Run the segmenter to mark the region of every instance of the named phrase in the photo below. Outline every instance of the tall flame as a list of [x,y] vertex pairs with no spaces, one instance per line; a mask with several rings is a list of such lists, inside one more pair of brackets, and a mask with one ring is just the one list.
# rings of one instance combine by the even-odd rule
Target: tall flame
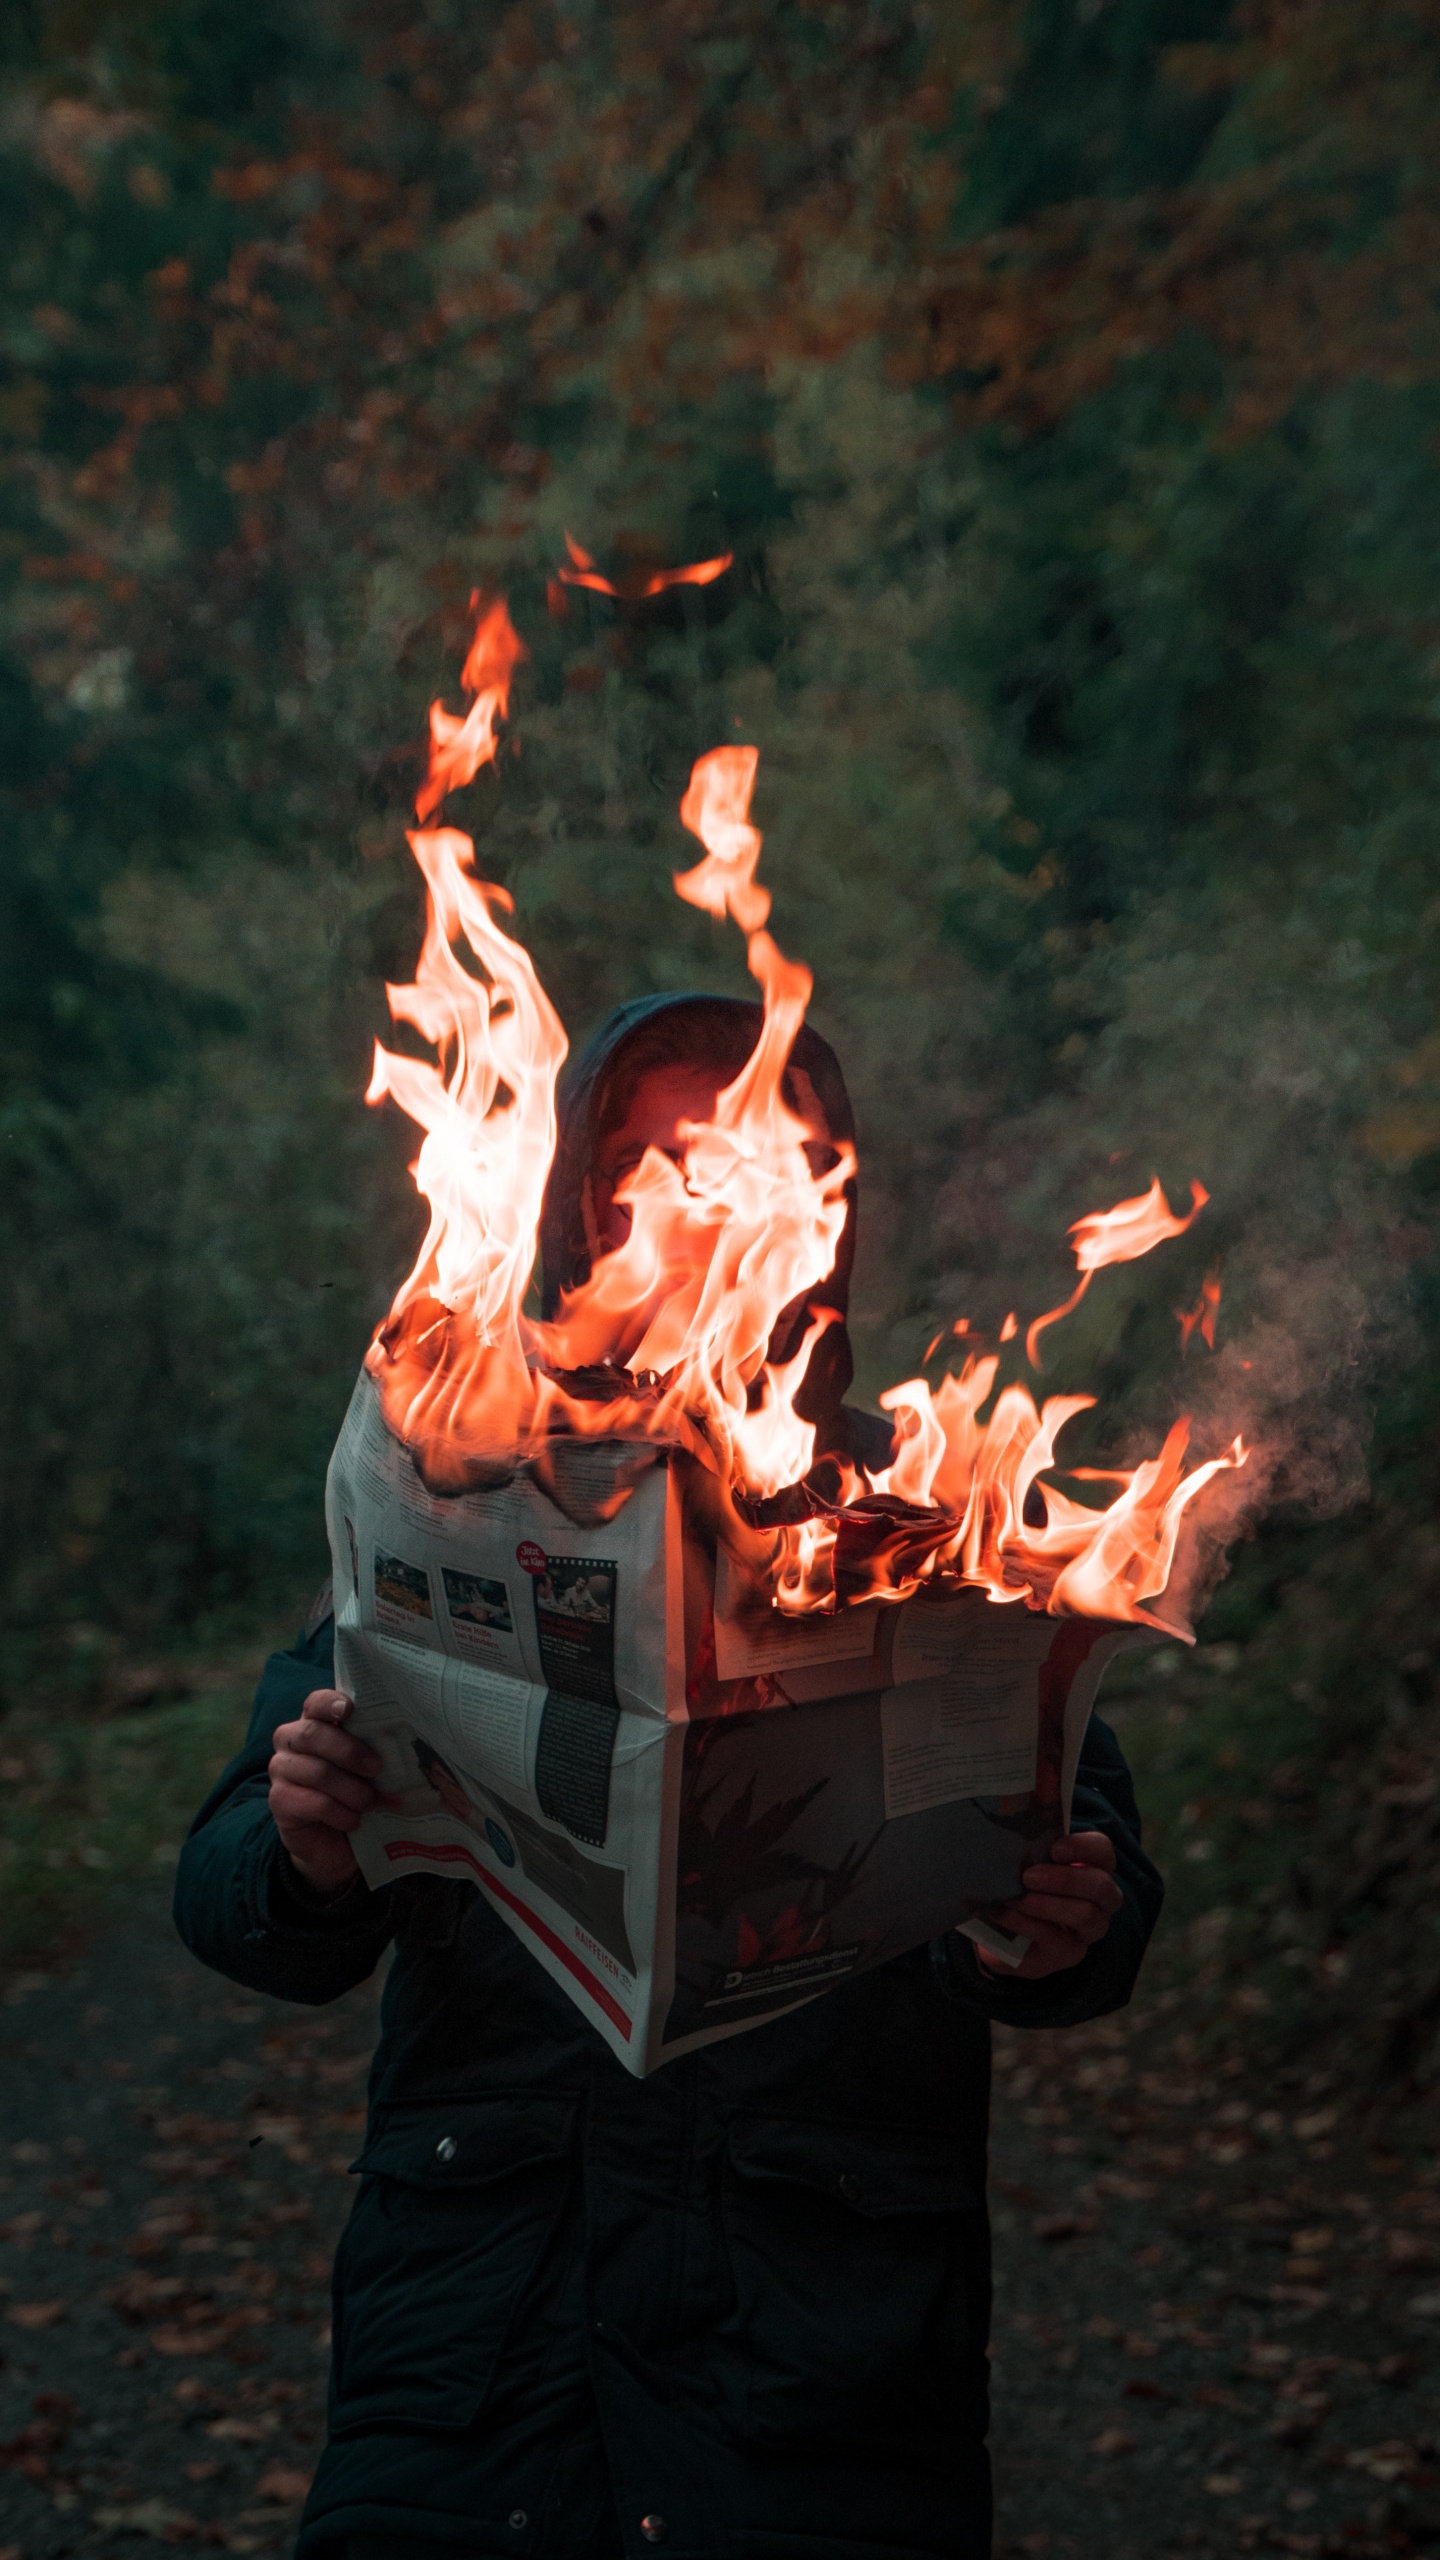
[[[473,878],[474,841],[455,829],[412,831],[407,839],[427,884],[426,928],[414,984],[386,988],[392,1019],[410,1023],[438,1051],[438,1064],[391,1052],[377,1041],[367,1103],[392,1097],[426,1133],[411,1173],[431,1212],[426,1237],[369,1357],[392,1429],[425,1454],[435,1483],[464,1483],[525,1433],[535,1402],[520,1311],[533,1266],[542,1195],[556,1140],[555,1085],[568,1043],[526,951],[497,926],[492,910],[513,911],[509,892]],[[415,804],[422,819],[495,757],[514,667],[527,655],[501,598],[481,615],[461,680],[475,698],[463,721],[431,705],[429,769]],[[456,956],[462,940],[479,965],[479,977]]]
[[[816,1432],[794,1409],[816,1343],[835,1311],[813,1305],[797,1349],[793,1319],[832,1269],[846,1219],[854,1149],[808,1123],[784,1098],[784,1073],[812,991],[810,971],[783,955],[767,929],[771,897],[756,877],[763,839],[749,817],[759,758],[754,747],[721,747],[697,759],[679,812],[704,856],[673,883],[684,900],[742,928],[764,1009],[755,1049],[706,1120],[680,1124],[680,1161],[651,1146],[617,1192],[631,1227],[544,1324],[523,1313],[556,1128],[555,1087],[567,1040],[526,952],[495,921],[512,901],[474,876],[472,839],[444,826],[408,836],[427,885],[427,928],[413,986],[387,988],[391,1012],[433,1045],[433,1061],[377,1048],[368,1101],[392,1097],[425,1132],[412,1174],[431,1214],[421,1251],[367,1357],[390,1423],[435,1487],[454,1490],[503,1469],[552,1431],[680,1440],[720,1478],[719,1510],[752,1570],[761,1556],[775,1604],[790,1615],[903,1596],[923,1584],[980,1586],[996,1601],[1184,1628],[1159,1616],[1185,1514],[1217,1473],[1246,1463],[1242,1443],[1185,1472],[1189,1421],[1176,1421],[1159,1453],[1130,1470],[1070,1469],[1073,1479],[1119,1486],[1103,1508],[1074,1499],[1053,1482],[1059,1433],[1094,1400],[1081,1394],[1035,1401],[1019,1382],[998,1387],[999,1355],[970,1356],[934,1390],[918,1377],[881,1395],[895,1431],[890,1465],[877,1474],[832,1458],[804,1488],[801,1518],[742,1539],[730,1498],[754,1505],[810,1478]],[[422,820],[495,756],[514,669],[526,654],[502,601],[482,613],[462,677],[473,703],[463,719],[431,705],[429,769],[416,803]],[[1187,1231],[1208,1196],[1196,1181],[1188,1214],[1172,1213],[1157,1177],[1146,1194],[1079,1219],[1070,1231],[1080,1279],[1070,1301],[1031,1322],[1025,1348],[1035,1366],[1040,1335],[1078,1303],[1096,1272]],[[1184,1324],[1212,1339],[1218,1280]],[[573,542],[571,581],[609,588]],[[716,576],[724,561],[659,574],[658,584]],[[770,1357],[782,1314],[790,1353]]]
[[551,1356],[567,1369],[614,1357],[621,1343],[627,1367],[665,1378],[663,1409],[701,1424],[727,1475],[749,1494],[767,1497],[806,1474],[813,1456],[814,1430],[793,1408],[823,1316],[815,1320],[798,1352],[782,1366],[768,1363],[768,1346],[779,1315],[829,1274],[846,1218],[845,1187],[856,1167],[849,1143],[830,1149],[835,1161],[823,1175],[812,1172],[805,1145],[829,1134],[809,1127],[784,1101],[781,1081],[812,990],[811,972],[785,958],[763,926],[771,901],[752,879],[763,839],[747,818],[759,754],[752,748],[722,748],[697,761],[680,811],[705,847],[705,860],[675,884],[682,896],[720,916],[728,910],[748,928],[747,959],[765,999],[760,1037],[739,1076],[718,1097],[712,1122],[684,1124],[684,1166],[650,1149],[617,1197],[632,1211],[630,1237],[596,1264],[588,1282],[569,1297],[549,1338]]
[[499,599],[482,615],[461,674],[462,687],[475,697],[466,716],[448,714],[438,699],[430,707],[431,748],[427,778],[417,797],[416,814],[422,821],[431,816],[448,793],[470,782],[482,765],[495,761],[498,722],[508,714],[510,684],[515,666],[529,655],[513,628],[505,599]]

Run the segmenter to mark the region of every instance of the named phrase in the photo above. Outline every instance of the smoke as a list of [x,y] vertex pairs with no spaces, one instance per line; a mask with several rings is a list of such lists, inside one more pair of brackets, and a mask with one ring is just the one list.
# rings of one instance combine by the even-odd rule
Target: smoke
[[1373,1385],[1384,1328],[1344,1267],[1322,1263],[1261,1271],[1251,1284],[1257,1312],[1203,1366],[1190,1360],[1183,1381],[1197,1448],[1206,1452],[1240,1437],[1248,1454],[1244,1469],[1214,1479],[1186,1525],[1171,1582],[1171,1598],[1196,1622],[1227,1571],[1237,1542],[1265,1518],[1281,1512],[1316,1520],[1338,1517],[1364,1500],[1369,1484],[1367,1456],[1373,1425]]

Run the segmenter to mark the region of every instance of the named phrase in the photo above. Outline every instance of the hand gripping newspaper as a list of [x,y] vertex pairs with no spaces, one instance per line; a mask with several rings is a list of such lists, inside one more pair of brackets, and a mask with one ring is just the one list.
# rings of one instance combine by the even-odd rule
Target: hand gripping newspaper
[[985,1920],[1067,1826],[1076,1764],[1102,1669],[1138,1629],[996,1605],[972,1589],[798,1618],[781,1616],[706,1532],[685,1480],[693,1463],[652,1442],[562,1437],[544,1444],[504,1482],[455,1497],[433,1497],[383,1419],[376,1387],[362,1371],[328,1473],[327,1516],[335,1577],[337,1679],[357,1702],[353,1728],[381,1753],[386,1804],[367,1816],[353,1843],[370,1886],[416,1871],[470,1878],[635,2075],[770,2017],[955,1926],[1016,1961],[1026,1945]]

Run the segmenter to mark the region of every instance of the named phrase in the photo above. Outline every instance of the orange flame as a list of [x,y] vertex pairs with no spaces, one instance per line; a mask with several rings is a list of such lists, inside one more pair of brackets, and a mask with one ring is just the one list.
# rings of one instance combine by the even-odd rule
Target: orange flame
[[726,746],[702,756],[693,767],[690,784],[680,804],[681,822],[707,847],[704,860],[687,872],[673,875],[673,885],[682,899],[723,920],[728,911],[748,935],[764,925],[770,912],[771,896],[753,879],[764,838],[747,820],[758,764],[758,749]]
[[827,1312],[814,1319],[798,1352],[781,1367],[767,1363],[767,1346],[779,1315],[829,1274],[845,1221],[845,1185],[855,1171],[853,1148],[843,1144],[825,1174],[813,1174],[804,1148],[825,1132],[810,1128],[782,1099],[782,1077],[812,990],[810,971],[786,959],[763,927],[770,899],[752,880],[762,840],[747,818],[759,754],[752,748],[721,748],[696,762],[680,814],[706,847],[704,861],[675,883],[682,896],[722,917],[728,908],[748,930],[747,959],[765,997],[761,1037],[741,1073],[718,1098],[712,1123],[684,1125],[684,1166],[650,1149],[617,1197],[631,1210],[631,1234],[566,1301],[549,1339],[551,1361],[565,1369],[622,1357],[632,1372],[651,1370],[666,1379],[661,1412],[699,1422],[728,1476],[749,1494],[766,1497],[805,1475],[813,1456],[814,1430],[792,1407]]
[[[1185,1512],[1214,1476],[1249,1459],[1243,1441],[1181,1476],[1190,1421],[1176,1421],[1160,1454],[1132,1469],[1073,1469],[1077,1476],[1120,1482],[1122,1491],[1106,1510],[1093,1510],[1044,1481],[1062,1427],[1095,1402],[1091,1395],[1052,1395],[1038,1411],[1022,1384],[1003,1389],[985,1426],[975,1419],[993,1387],[999,1361],[973,1358],[933,1396],[921,1376],[880,1396],[897,1421],[898,1457],[846,1506],[781,1532],[775,1603],[790,1616],[852,1600],[897,1600],[924,1583],[970,1582],[1001,1603],[1021,1599],[1052,1614],[1125,1619],[1185,1636],[1189,1628],[1144,1606],[1166,1591]],[[881,1510],[870,1495],[900,1499]]]
[[463,718],[447,713],[438,698],[430,707],[431,748],[427,778],[416,798],[416,815],[422,822],[432,815],[449,792],[470,782],[482,764],[494,761],[498,745],[497,722],[508,714],[510,682],[515,666],[529,655],[512,626],[505,599],[497,600],[479,622],[462,673],[462,686],[476,697]]
[[1209,1199],[1208,1191],[1196,1180],[1191,1182],[1192,1206],[1188,1214],[1177,1218],[1169,1209],[1157,1175],[1147,1193],[1121,1202],[1109,1211],[1089,1213],[1069,1228],[1081,1280],[1069,1300],[1033,1321],[1026,1333],[1026,1355],[1031,1365],[1039,1369],[1038,1344],[1042,1331],[1072,1312],[1081,1301],[1096,1270],[1145,1256],[1159,1243],[1186,1232]]
[[613,582],[597,572],[593,559],[567,532],[564,537],[572,567],[561,567],[557,575],[563,584],[582,588],[623,601],[644,601],[678,585],[704,586],[716,581],[733,562],[731,551],[705,561],[651,573],[642,572]]
[[1218,1315],[1221,1299],[1221,1277],[1218,1269],[1207,1274],[1202,1283],[1200,1299],[1192,1310],[1176,1310],[1176,1319],[1180,1326],[1182,1355],[1187,1355],[1192,1334],[1198,1328],[1201,1338],[1210,1349],[1214,1348]]
[[[567,1041],[525,951],[495,922],[509,895],[474,878],[472,840],[446,827],[409,836],[427,884],[427,925],[414,985],[387,989],[392,1013],[433,1043],[434,1062],[377,1050],[368,1101],[392,1096],[425,1133],[413,1175],[431,1213],[421,1252],[368,1356],[389,1420],[435,1487],[453,1490],[498,1472],[553,1430],[681,1441],[751,1506],[808,1478],[816,1435],[793,1404],[831,1309],[817,1308],[787,1361],[769,1357],[776,1325],[829,1275],[845,1223],[854,1149],[809,1126],[783,1098],[784,1072],[812,990],[809,970],[783,956],[766,928],[771,899],[755,878],[763,839],[748,817],[759,760],[754,747],[723,747],[697,760],[679,813],[705,853],[674,885],[686,901],[740,924],[764,1006],[757,1045],[706,1121],[680,1124],[681,1161],[650,1147],[615,1196],[630,1210],[630,1232],[542,1324],[522,1313],[556,1132],[555,1085]],[[1243,1444],[1184,1472],[1189,1421],[1177,1421],[1158,1455],[1131,1469],[1072,1469],[1072,1478],[1119,1488],[1103,1509],[1074,1500],[1051,1481],[1059,1432],[1094,1400],[1083,1394],[1035,1401],[1018,1382],[996,1391],[999,1355],[970,1356],[934,1390],[918,1377],[881,1395],[895,1428],[891,1464],[874,1474],[833,1458],[807,1488],[808,1516],[735,1541],[750,1569],[767,1553],[770,1597],[788,1615],[903,1597],[921,1584],[982,1587],[993,1601],[1184,1628],[1152,1611],[1168,1586],[1183,1516],[1217,1473],[1246,1463]],[[493,757],[514,667],[525,654],[502,603],[483,614],[463,675],[475,701],[463,722],[432,705],[430,770],[418,804],[424,816]],[[1208,1196],[1197,1181],[1187,1216],[1171,1213],[1157,1178],[1146,1195],[1080,1219],[1071,1230],[1083,1293],[1094,1272],[1187,1230]],[[1210,1341],[1219,1279],[1191,1320]],[[1069,1307],[1036,1319],[1026,1338],[1032,1363],[1040,1333]],[[608,1393],[597,1401],[578,1374],[604,1370]],[[830,1169],[811,1171],[819,1137]]]
[[[456,830],[440,829],[407,837],[428,886],[426,928],[414,985],[386,987],[392,1018],[414,1026],[439,1052],[439,1065],[376,1048],[367,1102],[392,1097],[426,1133],[412,1175],[431,1212],[420,1254],[369,1357],[391,1427],[402,1440],[426,1454],[436,1485],[465,1482],[487,1459],[514,1447],[528,1425],[534,1400],[520,1309],[533,1267],[542,1194],[556,1139],[555,1085],[568,1043],[525,950],[498,927],[490,910],[512,906],[508,892],[472,878],[473,841]],[[483,980],[462,965],[453,946],[463,939],[480,965]]]

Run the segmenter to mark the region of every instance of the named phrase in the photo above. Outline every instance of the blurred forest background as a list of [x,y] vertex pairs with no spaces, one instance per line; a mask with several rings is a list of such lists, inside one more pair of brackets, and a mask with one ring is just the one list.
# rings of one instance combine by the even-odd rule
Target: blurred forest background
[[[854,1327],[864,1393],[913,1372],[935,1328],[961,1315],[990,1336],[1067,1293],[1069,1221],[1149,1183],[1214,1195],[1184,1242],[1101,1280],[1047,1353],[1054,1385],[1101,1392],[1087,1449],[1132,1450],[1183,1405],[1204,1455],[1243,1426],[1265,1504],[1179,1668],[1145,1660],[1120,1701],[1174,1877],[1178,1936],[1211,2020],[1294,2048],[1333,2033],[1348,2076],[1410,2091],[1440,2072],[1437,1378],[1440,984],[1440,26],[1425,0],[650,0],[650,5],[15,0],[0,38],[0,673],[4,1675],[18,1757],[12,1873],[57,1895],[87,1786],[142,1836],[154,1760],[183,1799],[216,1743],[173,1699],[295,1615],[323,1571],[322,1472],[359,1356],[419,1235],[408,1123],[361,1107],[386,976],[410,976],[422,906],[404,835],[430,697],[455,701],[472,589],[506,592],[528,648],[501,768],[455,799],[577,1044],[616,1000],[672,984],[745,985],[740,941],[673,900],[678,800],[697,752],[752,738],[778,936],[816,968],[815,1018],[846,1058],[860,1119],[865,1230]],[[567,528],[624,590],[658,566],[734,552],[714,586],[614,602],[554,586]],[[1175,1324],[1216,1268],[1224,1290],[1214,1351]]]

